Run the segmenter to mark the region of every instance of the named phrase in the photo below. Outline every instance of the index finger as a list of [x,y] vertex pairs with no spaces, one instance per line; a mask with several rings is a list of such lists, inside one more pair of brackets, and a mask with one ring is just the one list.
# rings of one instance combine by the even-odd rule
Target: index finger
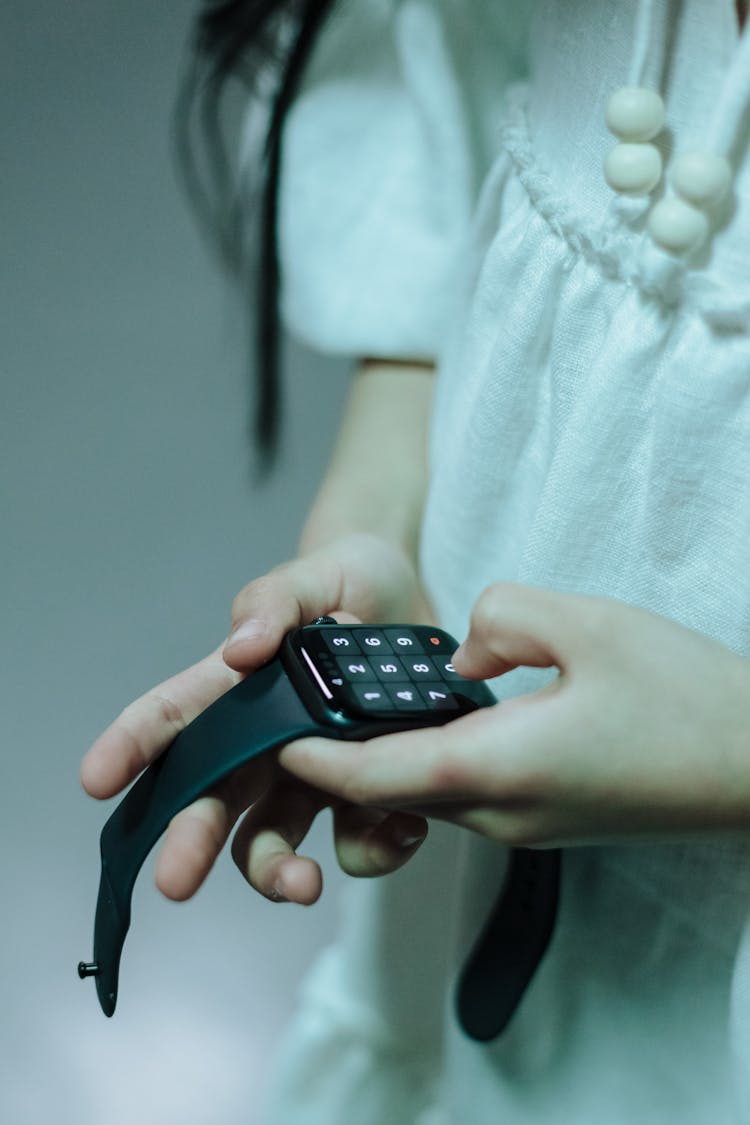
[[114,796],[166,749],[189,722],[238,682],[243,676],[227,666],[221,656],[221,649],[217,649],[207,657],[185,670],[161,683],[127,706],[108,728],[96,740],[81,762],[81,781],[84,788],[91,796],[102,799]]

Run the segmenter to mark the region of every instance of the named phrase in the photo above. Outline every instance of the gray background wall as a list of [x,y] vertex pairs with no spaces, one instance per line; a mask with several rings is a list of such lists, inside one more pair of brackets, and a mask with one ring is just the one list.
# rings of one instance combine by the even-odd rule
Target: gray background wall
[[309,910],[273,906],[250,893],[225,855],[204,890],[188,905],[169,904],[154,891],[148,867],[136,892],[133,929],[126,944],[119,1009],[111,1022],[100,1015],[92,982],[78,982],[74,965],[89,954],[98,873],[97,835],[108,811],[78,790],[78,759],[95,735],[138,693],[207,652],[223,636],[232,595],[253,576],[290,554],[334,427],[347,377],[347,368],[292,350],[290,408],[282,468],[263,488],[251,485],[245,423],[247,404],[242,311],[196,234],[170,167],[168,124],[178,61],[193,6],[183,0],[38,0],[0,4],[1,255],[0,356],[2,606],[2,786],[0,1119],[8,1125],[172,1125],[232,1125],[259,1121],[267,1070],[304,968],[334,926],[337,875],[323,825],[311,846],[324,860],[331,887],[323,903]]

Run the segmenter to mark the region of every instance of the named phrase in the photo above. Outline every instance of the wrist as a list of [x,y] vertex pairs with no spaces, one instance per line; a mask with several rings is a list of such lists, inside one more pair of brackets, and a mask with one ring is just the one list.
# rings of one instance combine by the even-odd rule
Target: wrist
[[415,566],[427,479],[427,435],[433,383],[431,367],[425,365],[368,360],[360,365],[351,387],[334,453],[302,533],[299,551],[304,554],[350,534],[370,534],[402,550]]
[[349,480],[342,486],[340,481],[327,480],[323,485],[306,521],[298,545],[298,555],[307,555],[320,548],[350,538],[370,538],[400,552],[416,567],[421,520],[421,503],[410,507],[388,503],[385,497],[371,494],[365,488],[353,496]]

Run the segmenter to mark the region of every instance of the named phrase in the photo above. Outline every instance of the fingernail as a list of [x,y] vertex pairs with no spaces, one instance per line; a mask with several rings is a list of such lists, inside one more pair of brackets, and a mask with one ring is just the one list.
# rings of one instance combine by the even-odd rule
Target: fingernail
[[425,838],[425,832],[415,832],[412,830],[397,830],[394,833],[394,839],[397,845],[405,850],[415,846],[419,842]]
[[228,648],[238,643],[255,639],[263,635],[267,632],[267,623],[259,619],[251,619],[241,623],[229,636],[226,643],[225,648]]

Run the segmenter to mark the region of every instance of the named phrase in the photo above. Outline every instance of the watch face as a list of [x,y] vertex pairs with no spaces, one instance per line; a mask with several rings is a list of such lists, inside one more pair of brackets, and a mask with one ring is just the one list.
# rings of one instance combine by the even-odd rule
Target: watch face
[[466,680],[455,672],[450,658],[459,644],[445,631],[423,625],[341,625],[333,623],[312,625],[294,631],[287,636],[282,654],[289,675],[303,700],[317,718],[335,725],[378,721],[397,726],[438,724],[496,701],[484,683]]

